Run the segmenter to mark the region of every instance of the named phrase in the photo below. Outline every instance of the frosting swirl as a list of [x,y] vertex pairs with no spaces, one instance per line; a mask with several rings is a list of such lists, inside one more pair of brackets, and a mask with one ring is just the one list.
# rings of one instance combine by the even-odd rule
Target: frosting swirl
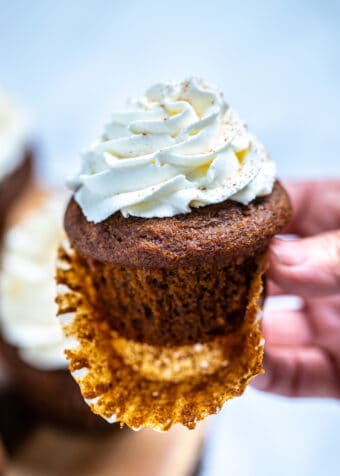
[[65,202],[60,197],[56,196],[47,200],[42,207],[29,213],[15,226],[8,231],[5,238],[2,268],[0,278],[1,299],[0,304],[0,317],[1,331],[5,339],[11,344],[17,347],[19,354],[23,361],[36,368],[52,370],[67,367],[67,362],[63,351],[62,334],[57,317],[57,306],[54,300],[56,294],[54,276],[57,245],[64,235],[62,225],[62,220]]
[[0,179],[11,172],[16,166],[23,159],[23,155],[28,143],[28,120],[25,114],[15,102],[0,89]]
[[246,127],[233,110],[227,105],[221,92],[201,80],[193,78],[180,83],[160,83],[150,88],[142,98],[129,102],[127,111],[114,113],[102,136],[82,156],[82,168],[77,177],[68,183],[76,191],[75,198],[89,221],[99,222],[120,210],[123,216],[154,217],[167,217],[190,212],[192,207],[200,207],[230,199],[247,204],[256,197],[271,193],[275,178],[275,165],[256,138],[247,131]]

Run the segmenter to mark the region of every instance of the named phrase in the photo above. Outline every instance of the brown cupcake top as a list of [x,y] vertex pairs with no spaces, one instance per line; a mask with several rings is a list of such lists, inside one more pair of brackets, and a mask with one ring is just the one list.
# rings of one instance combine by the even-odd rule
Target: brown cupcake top
[[201,263],[227,261],[246,254],[251,254],[265,247],[268,241],[285,226],[291,216],[291,206],[287,193],[277,180],[271,194],[255,200],[246,206],[230,200],[221,203],[194,209],[189,213],[166,218],[142,218],[134,217],[124,218],[119,211],[102,222],[96,224],[87,221],[82,211],[74,199],[70,201],[65,214],[65,229],[73,247],[86,256],[108,263],[156,268],[161,267],[174,267],[179,264],[200,265]]

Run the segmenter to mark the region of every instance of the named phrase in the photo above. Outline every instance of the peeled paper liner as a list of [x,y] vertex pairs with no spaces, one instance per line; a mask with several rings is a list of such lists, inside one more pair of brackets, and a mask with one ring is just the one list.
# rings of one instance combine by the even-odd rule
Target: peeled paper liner
[[260,329],[262,278],[266,265],[265,256],[259,254],[257,271],[254,275],[249,290],[249,297],[243,324],[238,331],[225,336],[216,337],[207,343],[172,347],[158,347],[126,340],[111,329],[96,305],[97,296],[88,271],[82,260],[66,241],[60,246],[57,264],[57,274],[59,318],[63,329],[65,353],[70,363],[70,370],[91,410],[111,423],[116,421],[135,430],[146,427],[161,431],[167,430],[174,424],[179,423],[193,430],[198,421],[218,412],[226,401],[242,394],[251,378],[262,372],[263,340]]

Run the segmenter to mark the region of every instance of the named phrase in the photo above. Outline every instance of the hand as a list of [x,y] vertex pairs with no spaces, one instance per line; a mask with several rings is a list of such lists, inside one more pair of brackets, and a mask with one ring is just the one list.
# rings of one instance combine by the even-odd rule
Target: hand
[[252,384],[255,388],[288,396],[319,396],[340,398],[340,180],[296,182],[287,183],[286,187],[291,197],[294,211],[293,219],[286,232],[299,235],[301,238],[290,241],[275,238],[270,246],[269,255],[270,264],[268,289],[269,295],[292,294],[302,297],[304,304],[300,310],[264,311],[263,332],[266,341],[264,365],[267,374],[256,377]]

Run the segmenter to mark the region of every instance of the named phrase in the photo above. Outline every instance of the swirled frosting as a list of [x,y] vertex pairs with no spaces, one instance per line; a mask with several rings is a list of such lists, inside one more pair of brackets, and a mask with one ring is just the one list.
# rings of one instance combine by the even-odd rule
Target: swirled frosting
[[256,197],[271,193],[275,178],[275,165],[256,138],[249,133],[245,125],[227,104],[222,93],[217,89],[201,80],[193,78],[180,83],[160,83],[150,88],[142,98],[130,102],[126,111],[114,113],[102,136],[82,156],[82,167],[80,173],[69,183],[75,191],[75,198],[89,221],[99,222],[120,210],[123,216],[154,217],[167,217],[190,212],[192,207],[198,207],[221,202],[229,198],[246,205]]
[[7,95],[0,89],[0,180],[6,175],[10,173],[23,159],[23,155],[27,146],[29,133],[28,118],[22,109]]
[[51,370],[68,367],[63,350],[61,329],[56,316],[57,308],[54,300],[56,295],[54,276],[57,245],[63,237],[62,219],[65,202],[59,195],[47,200],[42,207],[29,213],[15,226],[8,231],[5,238],[2,269],[0,276],[0,317],[1,331],[6,341],[17,347],[21,359],[35,368]]

